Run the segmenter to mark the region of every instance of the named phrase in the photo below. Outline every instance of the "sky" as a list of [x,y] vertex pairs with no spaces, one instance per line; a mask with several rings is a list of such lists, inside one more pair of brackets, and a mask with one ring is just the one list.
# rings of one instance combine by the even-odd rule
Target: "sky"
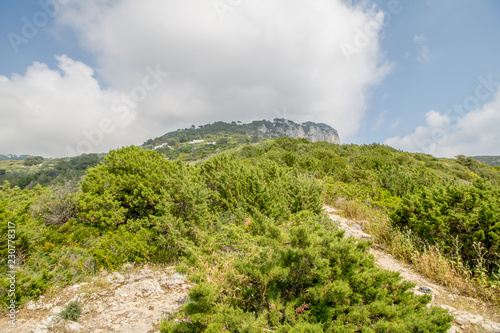
[[177,129],[221,121],[244,121],[285,118],[298,122],[313,121],[327,124],[338,130],[342,143],[368,144],[375,142],[407,151],[428,153],[439,157],[500,155],[500,2],[495,0],[361,0],[141,0],[0,0],[0,154],[25,154],[55,157],[71,156],[135,145]]

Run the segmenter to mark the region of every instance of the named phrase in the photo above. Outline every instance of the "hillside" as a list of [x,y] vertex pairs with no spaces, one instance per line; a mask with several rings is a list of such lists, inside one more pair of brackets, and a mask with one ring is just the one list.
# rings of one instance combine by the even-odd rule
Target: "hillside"
[[23,189],[33,187],[37,185],[48,186],[61,185],[67,183],[77,184],[85,174],[85,170],[98,164],[103,159],[97,154],[84,154],[80,156],[71,158],[44,159],[40,157],[33,161],[29,161],[35,157],[28,157],[22,160],[6,160],[0,161],[0,184],[4,184],[4,182],[9,182],[11,186],[17,186]]
[[[189,302],[161,323],[161,332],[236,331],[244,321],[250,330],[298,331],[414,331],[420,326],[431,332],[446,332],[453,318],[442,308],[428,306],[431,296],[414,295],[412,283],[403,281],[399,275],[378,268],[369,252],[371,242],[344,238],[345,231],[322,211],[324,204],[334,207],[344,218],[354,221],[381,248],[408,264],[431,281],[464,297],[479,297],[486,311],[479,315],[499,321],[492,313],[499,313],[500,289],[498,258],[500,251],[500,172],[471,158],[438,159],[430,155],[406,153],[383,145],[342,145],[283,137],[254,143],[241,143],[203,161],[194,157],[200,149],[187,150],[182,160],[198,160],[195,164],[169,160],[156,151],[132,147],[111,151],[103,163],[86,170],[78,190],[65,185],[48,188],[37,186],[24,190],[5,184],[0,190],[1,264],[7,264],[7,230],[15,225],[17,262],[15,267],[18,283],[14,301],[17,306],[22,306],[44,294],[90,279],[101,272],[119,270],[127,264],[173,265],[193,286],[189,292]],[[0,296],[4,306],[10,305],[8,276],[2,272]]]
[[491,165],[489,166],[496,167],[500,166],[500,156],[473,156],[472,158],[484,164]]
[[[174,131],[155,139],[150,139],[143,144],[143,149],[153,149],[167,158],[173,160],[179,159],[188,162],[194,162],[233,149],[250,142],[256,143],[269,138],[276,138],[285,136],[295,138],[305,138],[312,142],[323,141],[334,143],[340,143],[337,131],[326,124],[307,122],[299,125],[289,120],[277,118],[273,122],[264,120],[246,124],[234,122],[230,123],[220,122]],[[99,163],[104,154],[84,154],[77,157],[69,158],[43,159],[38,163],[26,163],[27,159],[34,158],[27,155],[18,156],[14,155],[0,155],[0,185],[7,181],[13,186],[18,186],[22,188],[32,187],[38,184],[45,186],[60,184],[65,182],[78,183],[87,168],[94,166]]]
[[[55,332],[94,332],[98,331],[127,332],[157,332],[163,318],[176,313],[188,300],[188,294],[194,285],[187,280],[187,276],[175,272],[175,267],[125,264],[119,271],[109,272],[103,271],[85,282],[69,286],[58,291],[57,296],[42,297],[36,301],[30,301],[18,315],[22,323],[13,328],[10,333],[21,333],[48,330]],[[416,284],[412,292],[419,295],[432,295],[431,305],[449,310],[456,320],[449,332],[458,332],[464,330],[470,332],[476,329],[486,332],[500,332],[500,324],[491,320],[497,318],[488,309],[487,304],[458,294],[448,289],[433,283],[379,248],[372,246],[369,253],[374,256],[377,267],[394,272],[400,273],[404,280]],[[351,237],[358,239],[373,239],[371,236],[361,231],[362,221],[352,221],[338,215],[339,211],[325,205],[324,209],[331,219],[339,223],[339,227],[345,231],[344,238]],[[62,320],[58,315],[76,300],[81,306],[81,315],[77,318],[78,322],[70,320]],[[0,326],[8,326],[6,318],[0,320]],[[142,315],[137,315],[139,309]]]
[[160,137],[146,141],[143,146],[150,148],[167,143],[172,146],[176,143],[181,143],[196,140],[215,140],[222,137],[248,137],[248,143],[251,137],[253,141],[269,138],[289,137],[294,138],[305,138],[312,142],[323,141],[334,143],[340,143],[340,139],[337,131],[330,126],[322,123],[306,122],[302,124],[298,124],[290,120],[279,118],[275,118],[272,122],[267,120],[256,121],[246,124],[239,121],[230,123],[220,121],[212,124],[200,125],[197,129],[194,124],[191,128],[181,129],[167,133]]
[[23,160],[28,157],[31,155],[19,155],[21,156],[9,154],[6,155],[0,154],[0,161],[9,160]]
[[[307,122],[302,124],[298,124],[290,120],[279,118],[275,118],[272,122],[266,120],[256,121],[246,124],[239,122],[226,123],[221,121],[196,127],[194,125],[190,128],[182,129],[167,133],[160,137],[146,141],[143,145],[144,148],[157,150],[170,158],[178,158],[181,154],[184,156],[189,155],[201,158],[236,147],[242,144],[253,142],[254,143],[271,138],[289,137],[294,138],[305,138],[312,142],[324,141],[339,144],[340,140],[337,131],[330,126],[322,123]],[[194,154],[190,151],[195,149],[202,149]]]

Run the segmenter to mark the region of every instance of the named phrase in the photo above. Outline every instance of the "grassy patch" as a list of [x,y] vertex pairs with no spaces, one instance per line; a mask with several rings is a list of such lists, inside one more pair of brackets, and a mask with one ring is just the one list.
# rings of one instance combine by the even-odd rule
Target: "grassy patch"
[[77,322],[81,314],[82,310],[81,304],[75,301],[74,301],[67,304],[59,315],[62,319],[67,320],[69,320]]

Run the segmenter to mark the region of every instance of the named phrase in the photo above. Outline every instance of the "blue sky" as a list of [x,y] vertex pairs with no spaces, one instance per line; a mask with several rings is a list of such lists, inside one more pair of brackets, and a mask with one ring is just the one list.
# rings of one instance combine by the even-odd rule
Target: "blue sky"
[[[500,43],[496,42],[500,37],[500,1],[457,1],[443,0],[441,1],[409,1],[403,3],[405,8],[399,16],[395,16],[390,25],[383,31],[382,47],[386,52],[387,59],[394,63],[394,69],[379,86],[374,89],[373,98],[369,107],[370,116],[364,126],[362,132],[369,132],[369,136],[363,135],[359,138],[363,141],[384,141],[387,134],[404,136],[415,129],[415,125],[424,125],[424,114],[430,110],[443,112],[473,93],[478,83],[477,77],[491,75],[500,82]],[[415,36],[425,36],[429,60],[419,61],[418,56],[420,51],[413,40]],[[386,125],[373,128],[374,116],[386,111],[384,119],[390,124],[400,119],[399,125],[388,133]],[[379,1],[381,7],[385,1]],[[484,102],[491,101],[492,97]]]
[[31,22],[33,21],[33,15],[41,11],[45,13],[37,0],[16,1],[12,0],[0,0],[0,30],[2,34],[0,41],[0,75],[10,76],[13,73],[24,73],[27,67],[31,65],[34,61],[45,63],[52,67],[56,66],[55,54],[66,54],[77,60],[81,60],[91,65],[95,65],[92,56],[84,49],[78,46],[78,42],[72,32],[68,30],[58,29],[54,32],[54,18],[47,14],[48,19],[47,24],[38,30],[34,37],[28,38],[29,42],[18,45],[19,52],[16,52],[9,39],[8,33],[14,33],[22,37],[22,29],[24,25],[22,18],[25,17]]
[[[327,123],[338,130],[344,143],[384,143],[407,151],[421,151],[439,156],[490,154],[500,156],[500,97],[498,93],[500,76],[500,1],[434,1],[398,0],[353,1],[316,0],[306,3],[298,0],[238,1],[169,0],[141,2],[137,0],[102,1],[50,0],[0,1],[0,153],[37,154],[54,157],[104,151],[126,145],[137,144],[171,130],[218,121],[270,119],[282,116],[300,122],[309,120]],[[356,52],[346,56],[345,47],[354,47]]]

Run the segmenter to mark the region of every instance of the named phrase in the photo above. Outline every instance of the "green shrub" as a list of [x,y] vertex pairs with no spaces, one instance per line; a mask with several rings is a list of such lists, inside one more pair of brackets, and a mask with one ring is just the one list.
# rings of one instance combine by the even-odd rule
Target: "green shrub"
[[67,222],[71,219],[77,217],[77,202],[78,194],[75,189],[71,189],[71,185],[68,184],[49,191],[33,204],[31,210],[32,214],[39,219],[44,221],[47,226],[52,225],[59,226]]
[[78,321],[79,318],[81,314],[82,310],[81,304],[75,301],[74,301],[67,304],[59,315],[61,318],[65,320]]
[[206,199],[208,192],[204,185],[187,167],[180,163],[167,161],[154,151],[144,151],[134,146],[116,151],[112,151],[106,159],[106,163],[88,170],[87,174],[82,183],[82,194],[79,201],[80,218],[88,224],[98,225],[101,229],[115,228],[120,225],[135,221],[143,221],[147,224],[151,217],[159,217],[168,214],[190,221],[199,226],[209,219]]
[[177,316],[162,324],[161,332],[194,332],[205,331],[256,332],[266,330],[281,332],[383,332],[387,331],[408,332],[446,332],[452,319],[444,309],[425,307],[430,300],[429,296],[414,296],[409,290],[413,285],[402,280],[398,273],[381,270],[374,265],[374,258],[366,254],[369,243],[343,238],[343,232],[333,232],[323,219],[313,214],[302,214],[285,226],[280,227],[281,242],[263,242],[256,239],[258,245],[245,256],[232,257],[225,265],[227,269],[223,282],[198,281],[190,292],[190,299]]
[[131,231],[125,226],[121,226],[115,231],[109,231],[105,233],[93,243],[92,247],[89,252],[92,254],[98,268],[118,269],[121,264],[128,262],[144,263],[152,258],[157,251],[154,240],[155,236],[154,232],[150,229],[142,228],[136,231]]
[[[131,147],[111,151],[105,162],[88,170],[81,184],[81,192],[36,186],[24,191],[6,184],[0,189],[0,237],[4,245],[7,221],[16,222],[16,247],[19,263],[15,269],[20,282],[16,291],[18,305],[43,293],[47,288],[72,283],[101,269],[114,269],[126,262],[177,262],[196,284],[191,294],[191,300],[175,318],[162,324],[162,331],[242,331],[313,332],[328,331],[363,332],[404,331],[440,332],[446,329],[450,319],[442,310],[425,308],[429,298],[414,297],[409,291],[410,284],[403,282],[397,274],[380,270],[373,265],[373,258],[366,254],[367,243],[344,240],[330,219],[321,214],[322,196],[327,203],[337,203],[350,217],[367,218],[376,210],[382,214],[394,209],[393,222],[425,240],[441,244],[453,254],[457,239],[467,246],[459,249],[460,256],[482,272],[495,274],[493,260],[498,253],[497,230],[500,175],[497,171],[469,161],[456,161],[406,153],[381,145],[337,145],[282,138],[230,151],[203,161],[199,159],[246,141],[243,133],[222,146],[206,145],[194,150],[188,144],[171,151],[172,156],[199,161],[191,165],[167,160],[156,152]],[[75,161],[60,162],[55,171],[62,172],[72,165],[80,171],[99,162],[98,156],[85,156]],[[6,304],[7,275],[0,272],[0,301]],[[409,247],[399,249],[409,256],[423,245],[416,241]],[[380,226],[380,233],[390,238],[390,222]],[[0,254],[6,254],[5,245],[0,246]],[[31,175],[22,182],[31,183]]]
[[480,180],[470,186],[464,185],[449,185],[445,187],[437,187],[425,188],[404,197],[391,215],[392,222],[397,226],[410,228],[421,239],[437,245],[444,250],[449,257],[464,263],[470,267],[492,272],[500,269],[498,258],[500,254],[500,205],[500,190],[496,189]]
[[289,171],[270,161],[264,161],[256,165],[241,160],[231,160],[228,156],[222,155],[211,159],[199,166],[201,177],[211,191],[210,196],[211,206],[214,213],[219,213],[225,211],[235,211],[240,208],[252,214],[259,212],[271,218],[278,220],[288,219],[289,215],[303,209],[308,209],[319,212],[322,206],[321,197],[322,188],[315,179],[294,171]]
[[23,164],[26,166],[31,166],[39,164],[43,162],[43,157],[41,156],[34,156],[32,157],[26,157],[28,158],[24,159]]

